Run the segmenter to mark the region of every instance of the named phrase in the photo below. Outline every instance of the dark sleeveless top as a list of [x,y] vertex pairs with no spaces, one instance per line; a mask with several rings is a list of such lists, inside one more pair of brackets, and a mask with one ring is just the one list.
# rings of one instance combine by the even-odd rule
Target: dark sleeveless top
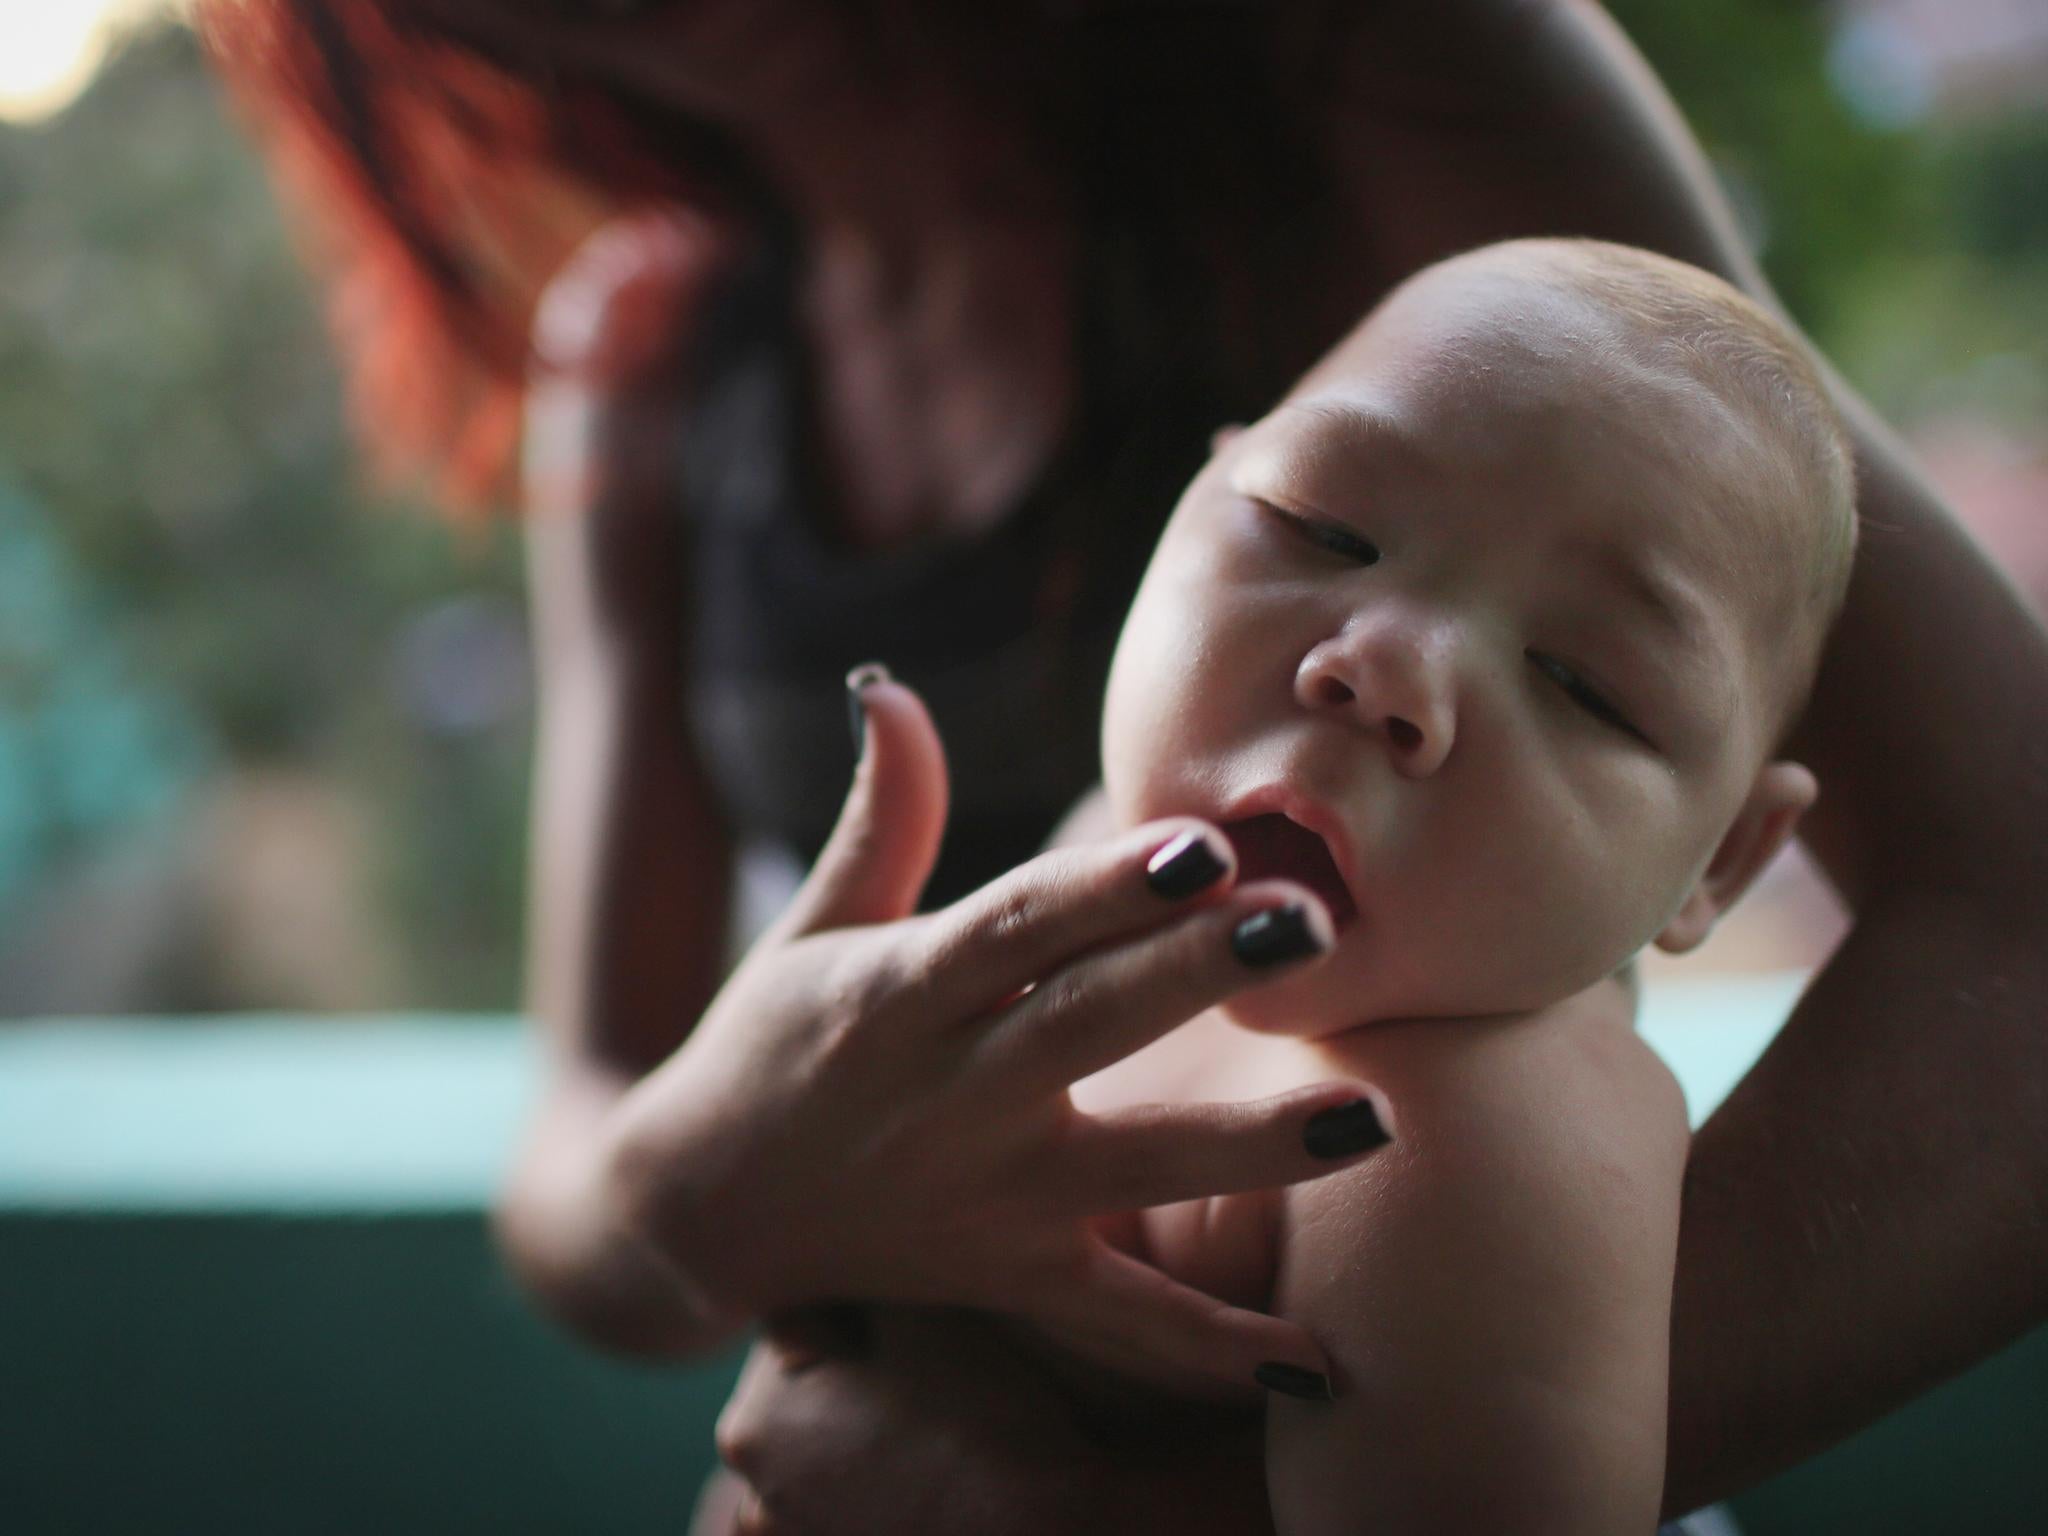
[[742,260],[700,339],[681,451],[694,615],[689,654],[690,713],[699,749],[741,840],[781,842],[807,866],[822,846],[844,796],[854,762],[843,679],[850,667],[878,659],[925,698],[946,746],[953,808],[927,907],[955,898],[1034,855],[1063,812],[1098,778],[1098,726],[1107,665],[1126,610],[1160,530],[1218,418],[1185,400],[1152,398],[1139,419],[1112,408],[1134,396],[1136,381],[1115,376],[1115,351],[1083,316],[1077,426],[1020,504],[990,530],[873,553],[850,551],[819,523],[830,502],[817,477],[804,357],[792,320],[796,254],[789,240],[769,237]]
[[808,359],[794,320],[802,251],[789,219],[768,212],[695,345],[681,452],[693,625],[688,704],[700,752],[741,839],[781,842],[808,866],[831,829],[853,768],[842,677],[852,665],[881,660],[930,704],[951,764],[952,815],[928,907],[964,893],[1031,856],[1074,800],[1097,779],[1101,697],[1113,643],[1159,531],[1219,425],[1253,418],[1356,315],[1322,270],[1314,253],[1335,250],[1334,174],[1297,99],[1313,85],[1301,69],[1251,99],[1242,18],[1228,6],[1176,13],[1166,68],[1157,18],[1089,11],[1067,56],[1047,139],[1066,166],[1078,223],[1074,362],[1080,397],[1064,444],[1033,487],[993,529],[870,554],[850,550],[825,527],[833,499],[818,467]]

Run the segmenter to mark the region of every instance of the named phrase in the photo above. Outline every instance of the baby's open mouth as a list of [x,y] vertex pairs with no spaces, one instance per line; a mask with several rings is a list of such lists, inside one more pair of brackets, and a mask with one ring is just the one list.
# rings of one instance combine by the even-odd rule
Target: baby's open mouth
[[1239,860],[1238,882],[1279,877],[1302,884],[1323,900],[1340,932],[1356,919],[1359,911],[1322,836],[1280,813],[1269,813],[1221,824],[1221,829],[1230,840]]

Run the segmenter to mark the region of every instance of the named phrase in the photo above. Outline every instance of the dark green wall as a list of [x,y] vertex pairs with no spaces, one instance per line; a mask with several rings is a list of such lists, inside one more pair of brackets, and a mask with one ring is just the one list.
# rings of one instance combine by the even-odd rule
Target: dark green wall
[[660,1532],[680,1536],[696,1489],[715,1459],[709,1434],[738,1358],[684,1373],[638,1369],[587,1356],[534,1318],[503,1275],[482,1220],[473,1214],[375,1219],[216,1217],[39,1217],[10,1213],[0,1223],[0,1532],[255,1532],[274,1533]]
[[[502,1274],[481,1217],[471,1214],[360,1217],[44,1215],[0,1212],[0,1530],[14,1536],[66,1533],[541,1533],[682,1532],[695,1491],[714,1460],[709,1433],[738,1359],[677,1373],[630,1367],[587,1356],[533,1317]],[[2048,1332],[2043,1332],[1828,1456],[1738,1501],[1747,1536],[2006,1536],[2048,1531]]]

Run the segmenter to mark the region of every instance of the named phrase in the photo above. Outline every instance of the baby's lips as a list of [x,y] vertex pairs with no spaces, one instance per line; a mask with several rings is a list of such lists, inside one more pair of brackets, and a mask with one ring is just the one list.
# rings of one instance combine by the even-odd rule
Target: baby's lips
[[1344,866],[1346,856],[1340,833],[1333,832],[1334,819],[1298,800],[1292,809],[1263,809],[1229,819],[1221,825],[1238,858],[1242,879],[1281,879],[1312,891],[1322,902],[1339,931],[1356,919],[1358,910]]

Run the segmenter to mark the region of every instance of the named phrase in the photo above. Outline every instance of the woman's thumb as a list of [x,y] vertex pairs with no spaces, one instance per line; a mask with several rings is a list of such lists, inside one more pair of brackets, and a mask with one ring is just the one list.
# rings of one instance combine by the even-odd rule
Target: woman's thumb
[[848,674],[849,706],[863,743],[855,776],[834,831],[779,926],[791,937],[828,929],[892,921],[911,914],[935,864],[947,816],[948,782],[942,743],[921,699],[876,663]]

